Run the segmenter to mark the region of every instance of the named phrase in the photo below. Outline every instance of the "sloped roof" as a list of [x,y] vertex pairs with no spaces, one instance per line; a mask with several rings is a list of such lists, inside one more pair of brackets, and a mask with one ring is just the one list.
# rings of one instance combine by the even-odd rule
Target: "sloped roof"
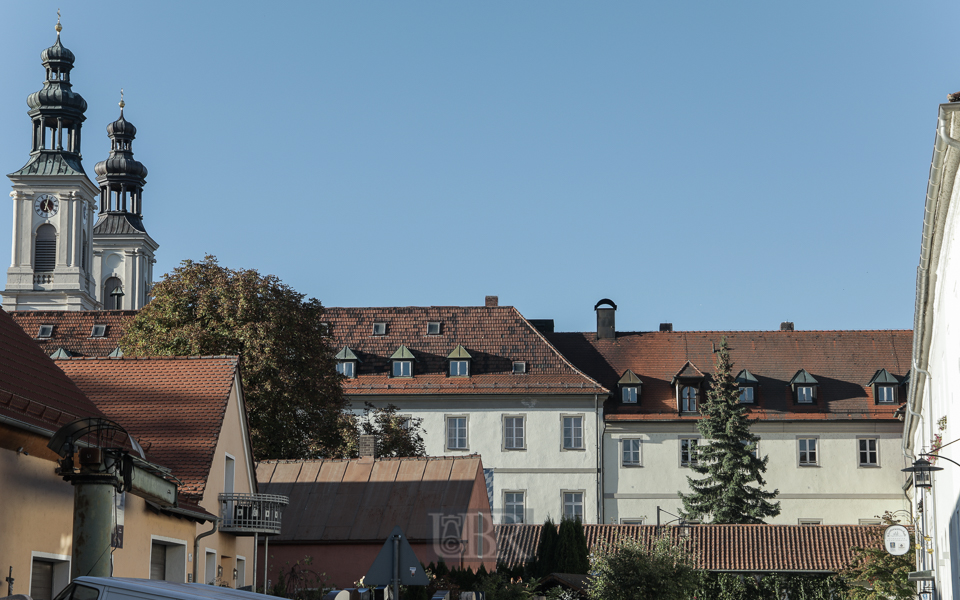
[[9,175],[86,175],[79,157],[76,155],[53,150],[43,150],[32,155],[27,164]]
[[430,513],[466,513],[476,485],[484,486],[480,493],[485,505],[487,500],[480,456],[476,455],[455,457],[384,458],[373,461],[359,459],[339,460],[263,461],[258,464],[257,477],[260,493],[286,495],[291,500],[283,515],[281,534],[271,540],[307,542],[383,542],[395,526],[399,525],[411,541],[433,540],[433,524]]
[[154,462],[171,469],[182,482],[180,493],[190,502],[197,503],[202,499],[239,360],[235,357],[211,357],[113,358],[78,358],[59,360],[55,362],[106,415],[122,424],[131,435],[139,441]]
[[[885,368],[902,379],[910,367],[912,332],[901,330],[879,331],[814,331],[618,332],[616,339],[596,339],[595,333],[555,333],[546,335],[556,348],[586,373],[608,388],[616,384],[620,375],[629,368],[645,382],[639,404],[625,405],[614,399],[607,399],[604,410],[606,420],[696,420],[700,415],[679,416],[671,382],[675,374],[689,361],[702,367],[709,379],[716,361],[713,350],[723,336],[727,338],[734,374],[746,367],[759,381],[755,404],[747,409],[754,419],[893,419],[897,405],[875,405],[871,389],[864,385],[878,369]],[[805,369],[819,382],[818,399],[814,405],[794,405],[788,383],[799,369]]]
[[[376,308],[326,308],[325,318],[329,324],[334,348],[348,346],[360,358],[356,377],[342,382],[347,395],[413,394],[593,394],[607,392],[599,384],[575,367],[550,344],[513,306],[490,307],[398,307]],[[399,346],[405,346],[416,359],[412,378],[391,378],[389,360]],[[471,377],[448,378],[448,354],[460,344],[471,358]],[[441,334],[427,335],[427,322],[442,322]],[[387,323],[386,335],[372,335],[374,321]],[[513,374],[513,361],[526,361],[527,374]]]
[[[137,311],[12,311],[8,313],[13,319],[44,351],[48,356],[61,347],[76,356],[107,356],[116,349],[125,329],[136,315]],[[41,325],[54,325],[52,337],[41,339],[36,337]],[[90,337],[95,324],[107,325],[104,337]]]
[[0,417],[39,428],[52,434],[66,424],[81,418],[105,416],[80,389],[13,320],[8,312],[0,310]]
[[[839,572],[853,559],[853,546],[881,548],[883,527],[851,525],[698,525],[687,528],[691,535],[683,540],[684,546],[692,553],[699,568],[716,571],[806,571]],[[497,525],[496,529],[498,553],[498,562],[514,568],[535,555],[543,525]],[[583,526],[589,550],[624,537],[641,540],[651,547],[656,537],[656,525],[607,525],[588,524]],[[666,531],[676,534],[677,528],[666,527]]]

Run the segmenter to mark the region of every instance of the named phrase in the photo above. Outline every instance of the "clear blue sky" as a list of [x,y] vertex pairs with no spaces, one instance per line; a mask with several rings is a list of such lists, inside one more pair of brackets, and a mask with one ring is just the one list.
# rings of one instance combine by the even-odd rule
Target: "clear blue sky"
[[[119,88],[126,88],[126,117],[139,128],[134,153],[150,170],[144,193],[145,225],[159,243],[157,277],[187,258],[215,254],[225,266],[269,272],[328,306],[477,305],[490,293],[530,318],[555,318],[558,331],[593,329],[593,304],[606,296],[618,303],[618,330],[649,330],[668,320],[678,329],[774,329],[788,319],[801,329],[911,328],[924,196],[939,104],[960,87],[954,34],[959,5],[949,1],[741,2],[75,2],[0,3],[0,169],[9,174],[27,162],[31,134],[25,98],[43,84],[39,53],[55,41],[56,8],[63,9],[63,43],[78,56],[72,82],[89,104],[82,140],[86,172],[109,152],[104,127],[118,116]],[[11,232],[10,209],[0,211],[0,240]]]

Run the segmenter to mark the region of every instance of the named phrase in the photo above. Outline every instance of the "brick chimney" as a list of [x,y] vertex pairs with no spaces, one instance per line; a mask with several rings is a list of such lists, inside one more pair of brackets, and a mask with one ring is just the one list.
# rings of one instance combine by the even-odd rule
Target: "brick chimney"
[[377,436],[373,435],[361,435],[359,438],[359,454],[361,462],[374,462],[376,455],[376,442]]
[[498,307],[498,296],[494,295],[485,296],[485,307]]

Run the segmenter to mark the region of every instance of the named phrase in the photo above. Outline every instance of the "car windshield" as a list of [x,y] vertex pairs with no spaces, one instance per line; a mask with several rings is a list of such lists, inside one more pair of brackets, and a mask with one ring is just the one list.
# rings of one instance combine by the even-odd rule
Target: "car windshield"
[[97,600],[99,593],[98,589],[82,585],[76,583],[72,583],[65,588],[56,596],[55,600]]

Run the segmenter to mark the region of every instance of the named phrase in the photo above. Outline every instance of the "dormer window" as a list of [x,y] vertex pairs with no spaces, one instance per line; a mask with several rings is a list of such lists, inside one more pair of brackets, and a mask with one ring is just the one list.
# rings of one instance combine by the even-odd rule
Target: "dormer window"
[[105,337],[106,331],[106,325],[98,324],[94,324],[92,328],[90,336],[92,338],[100,338]]
[[872,388],[875,402],[877,404],[896,404],[898,397],[898,389],[901,383],[884,368],[876,372],[867,385]]
[[405,345],[401,345],[397,350],[390,358],[392,363],[391,368],[391,373],[392,377],[413,377],[412,368],[415,358]]
[[38,334],[37,335],[37,339],[48,339],[52,337],[54,326],[52,325],[40,325]]
[[525,361],[513,361],[512,366],[512,374],[523,374],[527,372],[527,365]]
[[688,361],[680,371],[674,376],[672,384],[676,388],[678,412],[683,413],[698,412],[699,394],[705,377],[703,373],[692,363]]
[[373,330],[372,335],[377,336],[381,336],[386,335],[387,324],[384,322],[374,322],[373,325]]
[[794,399],[795,404],[815,404],[818,397],[818,381],[804,369],[800,369],[789,382]]
[[357,363],[361,362],[355,353],[350,348],[345,346],[335,357],[337,361],[336,371],[340,374],[347,378],[356,378]]
[[471,356],[462,345],[458,345],[447,357],[449,361],[449,376],[454,377],[469,377],[470,373],[470,366]]
[[756,401],[756,389],[759,385],[757,378],[751,373],[744,368],[737,376],[735,380],[740,390],[740,403],[747,404],[754,404]]
[[637,404],[639,401],[642,382],[632,371],[628,369],[618,382],[621,392],[621,402],[625,404]]
[[434,322],[432,321],[427,323],[427,335],[441,335],[441,322]]

